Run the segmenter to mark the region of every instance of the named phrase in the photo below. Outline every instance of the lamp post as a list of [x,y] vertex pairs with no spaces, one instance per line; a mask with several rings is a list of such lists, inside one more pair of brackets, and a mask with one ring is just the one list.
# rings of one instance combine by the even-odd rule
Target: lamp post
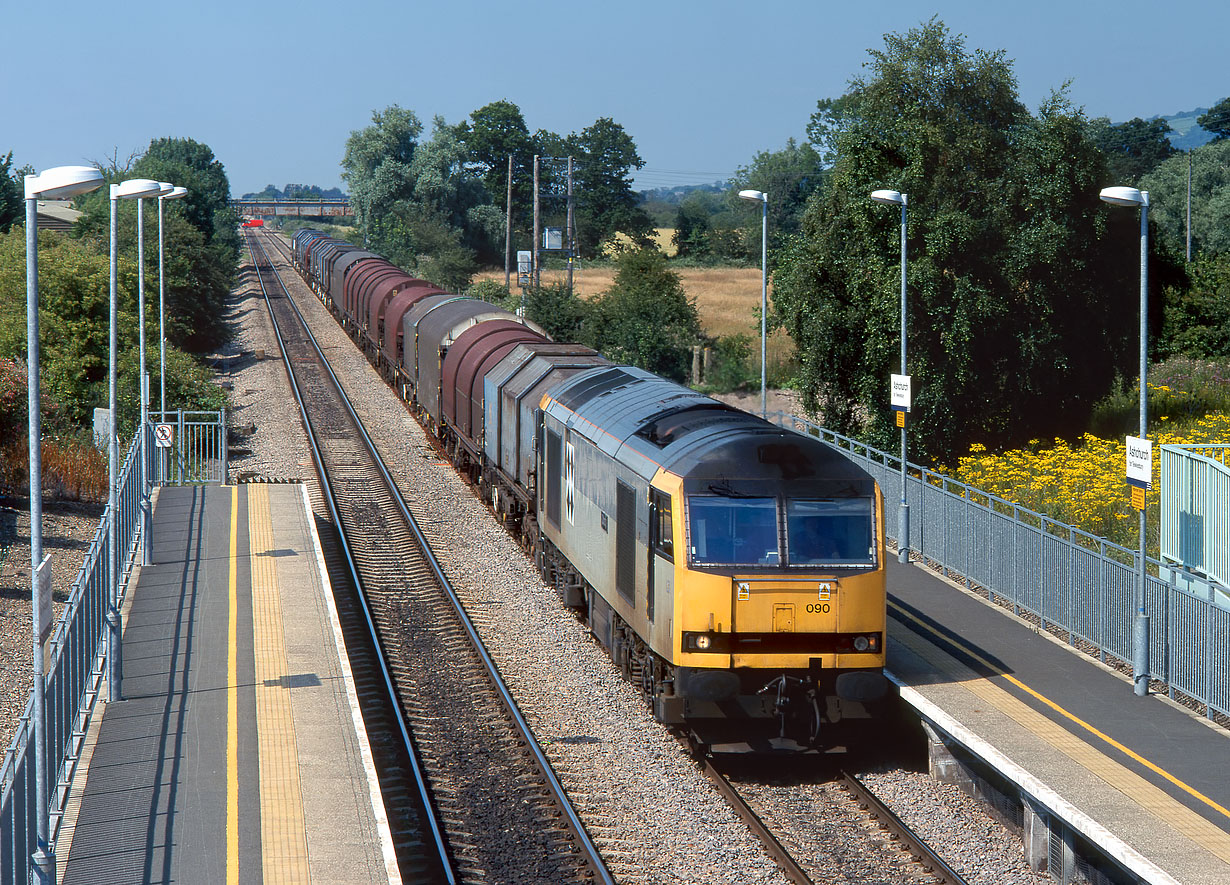
[[738,195],[741,199],[761,203],[762,209],[762,289],[761,312],[761,394],[762,418],[767,417],[766,360],[766,328],[767,300],[767,216],[768,194],[757,190],[749,189],[739,191]]
[[26,204],[27,326],[28,403],[31,564],[31,598],[32,602],[34,703],[32,730],[35,760],[36,802],[36,846],[31,858],[37,880],[44,883],[53,882],[55,877],[55,857],[50,843],[49,792],[46,751],[46,724],[43,643],[52,626],[45,616],[40,584],[50,585],[49,564],[44,563],[42,547],[41,417],[39,366],[38,266],[37,257],[37,205],[39,198],[56,199],[74,196],[97,189],[103,182],[102,174],[92,166],[63,166],[49,169],[38,175],[27,175],[24,180],[24,195]]
[[118,184],[110,184],[109,363],[109,487],[110,581],[107,614],[108,636],[107,668],[109,697],[112,701],[122,699],[120,645],[121,623],[118,608],[119,562],[118,468],[117,378],[117,208],[119,199],[136,199],[161,193],[161,183],[148,179],[131,179]]
[[[1147,439],[1147,316],[1148,294],[1147,276],[1148,264],[1148,218],[1149,192],[1130,187],[1116,186],[1102,189],[1099,197],[1111,205],[1140,208],[1140,269],[1139,366],[1139,439]],[[1137,578],[1137,615],[1134,626],[1133,677],[1135,695],[1147,696],[1149,679],[1149,618],[1146,612],[1146,506],[1139,509],[1139,566]]]
[[163,204],[165,200],[183,198],[188,192],[186,188],[172,185],[164,182],[158,198],[159,218],[159,321],[160,353],[160,411],[165,422],[166,405],[165,398],[165,347],[166,341],[164,325],[165,319],[164,237],[163,226]]
[[[883,189],[872,192],[871,199],[880,203],[900,206],[900,254],[901,272],[900,295],[900,376],[907,376],[907,274],[907,215],[908,195],[897,191]],[[909,559],[909,509],[907,501],[907,438],[904,412],[901,417],[900,445],[901,449],[901,467],[900,500],[898,524],[898,558],[901,563],[907,563]]]

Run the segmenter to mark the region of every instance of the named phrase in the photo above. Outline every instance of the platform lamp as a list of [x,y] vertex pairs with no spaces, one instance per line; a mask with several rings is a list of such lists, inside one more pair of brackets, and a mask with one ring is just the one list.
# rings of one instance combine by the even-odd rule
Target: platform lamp
[[117,382],[117,208],[119,199],[137,199],[161,193],[161,183],[148,179],[131,179],[118,184],[110,184],[109,365],[109,484],[110,582],[107,612],[108,636],[107,669],[109,695],[112,701],[121,699],[121,623],[118,607],[119,563],[118,462]]
[[[1113,205],[1140,209],[1140,255],[1139,380],[1139,439],[1147,439],[1147,353],[1148,337],[1147,316],[1148,294],[1147,274],[1148,270],[1148,223],[1149,193],[1132,187],[1114,186],[1100,190],[1100,199]],[[1133,672],[1134,691],[1137,696],[1147,696],[1149,680],[1149,618],[1146,611],[1146,520],[1147,506],[1139,510],[1139,564],[1137,586],[1137,615],[1134,626]]]
[[[166,360],[165,349],[166,340],[164,327],[165,319],[164,237],[163,224],[163,204],[165,200],[181,199],[188,194],[188,189],[162,182],[162,192],[158,197],[159,219],[159,307],[160,365],[160,409],[162,420],[166,421],[165,380],[165,364]],[[168,193],[167,188],[172,188]]]
[[768,194],[759,190],[747,189],[739,191],[738,196],[742,199],[754,202],[759,202],[762,206],[762,288],[761,311],[761,418],[767,418],[766,355],[766,333],[767,295],[767,216]]
[[86,166],[62,166],[48,169],[37,175],[27,175],[23,181],[26,206],[26,235],[28,370],[28,454],[30,489],[31,585],[33,632],[33,655],[34,701],[32,735],[35,752],[36,812],[36,847],[31,857],[37,882],[49,883],[55,880],[55,856],[50,842],[49,793],[46,749],[46,721],[43,644],[50,631],[50,564],[44,561],[42,547],[41,404],[40,396],[37,233],[37,204],[39,199],[62,199],[93,191],[103,184],[103,175],[97,168]]
[[[895,190],[881,189],[872,192],[871,199],[879,203],[900,206],[900,263],[901,267],[900,282],[900,375],[907,376],[907,214],[908,196]],[[904,417],[901,424],[900,442],[901,454],[900,500],[898,524],[898,560],[906,564],[909,560],[909,510],[907,499],[907,435]]]

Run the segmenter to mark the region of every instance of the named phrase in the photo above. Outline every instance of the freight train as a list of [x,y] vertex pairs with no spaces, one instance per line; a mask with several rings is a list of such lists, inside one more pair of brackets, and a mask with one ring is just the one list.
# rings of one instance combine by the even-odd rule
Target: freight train
[[300,274],[536,561],[545,581],[580,615],[626,677],[641,689],[658,720],[686,731],[711,751],[825,750],[850,743],[853,731],[874,723],[878,704],[885,695],[886,602],[883,496],[873,479],[838,450],[635,367],[613,364],[590,348],[552,341],[532,322],[486,302],[446,292],[401,270],[374,253],[311,229],[294,234],[291,259]]

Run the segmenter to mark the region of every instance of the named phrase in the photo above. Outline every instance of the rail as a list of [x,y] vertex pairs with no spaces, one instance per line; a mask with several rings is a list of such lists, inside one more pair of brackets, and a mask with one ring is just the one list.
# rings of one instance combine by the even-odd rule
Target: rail
[[[603,882],[613,882],[601,856],[567,797],[546,756],[533,735],[448,579],[430,551],[430,546],[402,497],[343,389],[294,301],[286,294],[288,303],[301,320],[304,337],[320,355],[320,360],[361,438],[405,523],[411,530],[419,547],[424,551],[430,570],[458,615],[468,640],[481,659],[507,713],[516,725],[522,745],[529,751],[555,799],[557,812],[564,817],[571,832],[575,849],[584,857],[594,879]],[[340,528],[343,522],[328,482],[324,461],[298,388],[289,355],[283,354],[305,427],[309,428],[309,437],[317,472],[321,479],[332,517]],[[363,586],[344,531],[338,532],[350,564],[352,578],[357,586]],[[448,855],[438,823],[433,819],[431,823],[433,838],[447,867]],[[387,687],[395,704],[397,695],[388,666],[381,655]],[[416,775],[426,808],[433,807],[422,773]],[[404,740],[411,743],[404,719],[401,723]],[[281,333],[271,307],[270,314],[280,341]],[[376,629],[368,612],[369,625],[375,637]]]
[[[907,473],[907,500],[911,510],[909,548],[928,566],[971,589],[977,587],[1021,616],[1035,619],[1041,627],[1059,633],[1072,647],[1092,648],[1101,661],[1131,666],[1138,553],[929,469],[909,463]],[[1230,718],[1230,681],[1224,677],[1230,664],[1230,607],[1211,581],[1174,568],[1172,564],[1147,557],[1146,606],[1153,628],[1150,632],[1150,675],[1173,699],[1188,699],[1201,707],[1206,718]],[[777,424],[828,442],[865,468],[885,488],[895,488],[901,473],[901,459],[797,416],[778,412],[774,419]],[[893,525],[887,525],[886,535],[897,542]]]

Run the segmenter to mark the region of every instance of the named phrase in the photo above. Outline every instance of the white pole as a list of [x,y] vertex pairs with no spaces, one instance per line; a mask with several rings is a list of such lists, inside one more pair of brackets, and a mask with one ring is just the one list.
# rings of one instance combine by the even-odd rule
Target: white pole
[[[54,881],[55,857],[48,838],[50,833],[46,747],[45,682],[39,580],[39,567],[42,562],[41,421],[39,362],[38,274],[37,255],[37,193],[30,194],[27,186],[26,206],[28,419],[28,457],[30,494],[31,594],[33,614],[33,659],[34,701],[32,734],[35,757],[36,805],[36,847],[31,857],[37,881],[44,883]],[[37,176],[26,176],[27,185]]]
[[[1137,594],[1137,617],[1135,627],[1134,674],[1134,691],[1137,696],[1147,696],[1149,685],[1149,617],[1146,611],[1146,587],[1147,583],[1146,538],[1147,498],[1146,505],[1139,512],[1139,568]],[[1147,346],[1148,326],[1147,322],[1148,294],[1147,276],[1148,268],[1148,192],[1142,191],[1140,210],[1140,336],[1139,373],[1139,437],[1143,440],[1147,435]]]
[[119,570],[118,455],[117,377],[118,321],[117,300],[117,227],[118,185],[112,184],[110,194],[110,255],[109,336],[109,371],[108,376],[109,400],[109,573],[107,619],[109,629],[107,659],[108,689],[110,701],[122,699],[121,616],[118,606]]

